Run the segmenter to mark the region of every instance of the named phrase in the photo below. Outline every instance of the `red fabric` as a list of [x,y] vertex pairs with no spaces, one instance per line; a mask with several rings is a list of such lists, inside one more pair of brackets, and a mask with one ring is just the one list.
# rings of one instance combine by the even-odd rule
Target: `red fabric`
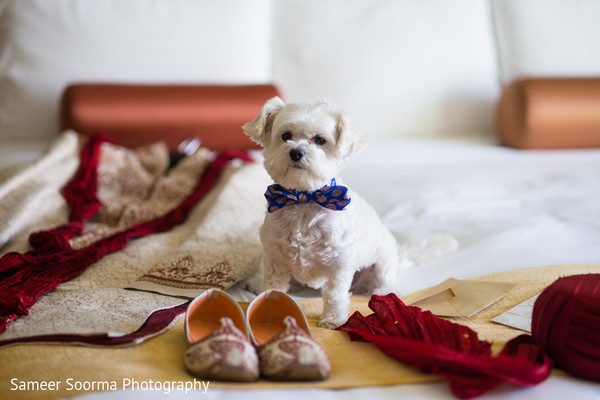
[[0,333],[4,332],[8,323],[28,313],[28,308],[32,306],[42,294],[54,289],[61,283],[79,276],[86,268],[106,255],[125,247],[131,239],[154,233],[166,231],[185,220],[188,214],[197,202],[212,188],[218,177],[222,168],[233,158],[251,161],[246,153],[229,151],[219,153],[215,160],[207,167],[193,192],[178,206],[162,217],[142,223],[98,241],[85,248],[76,250],[71,248],[68,241],[76,234],[82,232],[84,220],[91,217],[100,210],[101,206],[96,196],[97,180],[97,169],[101,143],[113,141],[105,135],[96,135],[91,138],[83,149],[79,169],[72,181],[63,189],[63,194],[70,208],[69,224],[50,230],[32,234],[29,240],[33,249],[25,254],[12,252],[4,255],[0,260]]
[[600,381],[600,274],[587,274],[560,278],[542,292],[535,303],[532,318],[532,334],[536,341],[556,363],[557,367],[583,378]]
[[503,381],[522,386],[530,386],[541,382],[547,378],[551,370],[551,362],[531,339],[528,335],[519,336],[508,343],[499,355],[494,358],[491,354],[491,343],[479,340],[476,332],[465,326],[439,318],[428,311],[424,312],[417,307],[406,306],[394,293],[383,296],[373,295],[368,306],[375,312],[365,317],[356,311],[346,323],[338,328],[347,332],[352,340],[372,341],[380,350],[400,361],[428,373],[440,373],[448,379],[452,391],[457,397],[466,399],[475,397],[493,388]]

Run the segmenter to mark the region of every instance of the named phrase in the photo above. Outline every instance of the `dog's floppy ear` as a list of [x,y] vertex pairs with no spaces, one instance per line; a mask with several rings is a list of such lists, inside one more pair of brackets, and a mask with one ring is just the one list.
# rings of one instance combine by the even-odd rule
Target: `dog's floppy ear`
[[352,155],[362,150],[365,146],[365,142],[363,141],[361,133],[357,130],[351,120],[345,115],[339,112],[337,120],[337,125],[338,137],[335,150],[338,159],[345,160]]
[[286,104],[277,96],[270,99],[266,102],[257,116],[254,120],[243,125],[244,132],[254,141],[259,144],[264,146],[269,137],[274,117]]

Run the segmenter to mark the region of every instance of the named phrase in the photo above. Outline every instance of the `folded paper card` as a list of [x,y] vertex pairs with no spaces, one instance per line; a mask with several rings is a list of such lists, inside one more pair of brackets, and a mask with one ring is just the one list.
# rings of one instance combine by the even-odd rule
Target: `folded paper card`
[[510,292],[517,285],[512,283],[465,280],[459,280],[450,278],[443,282],[422,292],[416,299],[413,299],[408,305],[420,307],[421,309],[430,311],[438,316],[457,317],[469,317],[489,306]]

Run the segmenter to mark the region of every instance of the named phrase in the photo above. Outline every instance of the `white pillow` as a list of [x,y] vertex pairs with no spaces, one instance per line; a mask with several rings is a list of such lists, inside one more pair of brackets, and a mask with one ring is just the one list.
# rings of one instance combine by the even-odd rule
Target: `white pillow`
[[562,0],[492,0],[502,80],[505,85],[516,79],[526,77],[537,77],[600,76],[600,0],[590,0],[566,1]]
[[271,0],[230,0],[208,1],[186,0],[0,0],[0,140],[49,137],[57,133],[58,100],[61,92],[68,83],[80,81],[142,83],[265,83],[271,81]]
[[331,97],[346,111],[365,135],[383,137],[417,135],[440,136],[463,134],[493,133],[493,107],[499,91],[491,21],[487,0],[379,0],[375,1],[353,0],[279,0],[274,3],[274,79],[287,99],[307,101],[323,95]]

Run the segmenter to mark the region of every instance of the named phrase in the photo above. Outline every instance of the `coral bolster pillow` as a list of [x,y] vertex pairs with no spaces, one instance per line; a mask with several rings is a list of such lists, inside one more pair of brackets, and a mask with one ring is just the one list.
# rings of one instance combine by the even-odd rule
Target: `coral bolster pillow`
[[497,108],[497,130],[503,144],[518,148],[543,149],[600,147],[600,78],[529,78],[513,82],[504,89]]
[[80,133],[88,135],[101,132],[111,135],[121,145],[133,148],[159,141],[165,141],[171,151],[175,151],[179,143],[190,137],[201,138],[202,145],[213,150],[232,149],[245,149],[258,147],[243,132],[241,126],[256,117],[265,101],[279,93],[273,85],[132,85],[110,84],[76,84],[70,86],[64,91],[61,102],[61,129],[72,129]]

